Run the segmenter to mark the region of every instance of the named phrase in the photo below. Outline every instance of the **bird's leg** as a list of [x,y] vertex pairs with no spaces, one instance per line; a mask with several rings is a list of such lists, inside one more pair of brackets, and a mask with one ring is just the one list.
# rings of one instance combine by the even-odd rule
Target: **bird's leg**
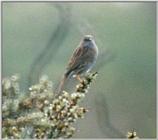
[[77,76],[76,74],[76,78],[81,84],[83,81],[78,74]]

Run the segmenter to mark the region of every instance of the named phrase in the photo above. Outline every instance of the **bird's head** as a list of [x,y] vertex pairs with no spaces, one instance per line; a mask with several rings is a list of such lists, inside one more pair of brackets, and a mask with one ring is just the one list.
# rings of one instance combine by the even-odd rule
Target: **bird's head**
[[85,35],[82,41],[83,48],[84,47],[94,47],[96,45],[94,39],[92,35]]
[[91,35],[85,35],[83,39],[85,41],[92,41],[93,40],[93,36]]

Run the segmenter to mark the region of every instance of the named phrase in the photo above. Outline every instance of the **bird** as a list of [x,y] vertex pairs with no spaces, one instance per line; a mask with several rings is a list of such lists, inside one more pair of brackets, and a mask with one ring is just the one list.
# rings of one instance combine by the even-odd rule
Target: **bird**
[[84,36],[81,40],[78,46],[75,50],[70,58],[70,59],[66,68],[66,70],[61,80],[57,90],[57,94],[61,94],[64,85],[66,80],[71,77],[73,76],[74,77],[81,82],[82,82],[82,80],[80,76],[85,73],[89,72],[93,67],[96,62],[98,55],[98,48],[96,44],[93,36],[91,35],[84,35]]

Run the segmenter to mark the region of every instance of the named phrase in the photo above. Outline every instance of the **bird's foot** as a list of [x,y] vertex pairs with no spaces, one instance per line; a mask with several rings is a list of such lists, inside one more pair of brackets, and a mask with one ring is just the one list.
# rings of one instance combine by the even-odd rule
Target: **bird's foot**
[[76,79],[81,83],[83,83],[84,79],[83,81],[79,75],[76,75]]

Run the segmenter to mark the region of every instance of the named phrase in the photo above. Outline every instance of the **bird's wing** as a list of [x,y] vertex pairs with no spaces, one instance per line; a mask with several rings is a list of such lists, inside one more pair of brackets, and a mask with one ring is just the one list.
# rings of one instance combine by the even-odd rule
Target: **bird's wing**
[[80,58],[84,57],[85,54],[86,56],[88,48],[86,47],[81,47],[83,46],[79,47],[74,51],[74,52],[68,64],[67,70],[72,70],[79,66],[81,63],[82,59]]

